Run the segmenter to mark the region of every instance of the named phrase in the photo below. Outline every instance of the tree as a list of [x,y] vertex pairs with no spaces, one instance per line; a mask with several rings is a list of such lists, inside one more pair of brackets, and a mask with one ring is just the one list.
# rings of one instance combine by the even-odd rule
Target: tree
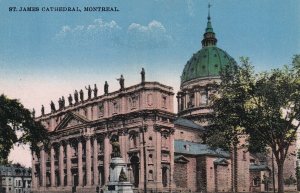
[[[9,153],[14,144],[30,144],[31,150],[37,150],[37,144],[40,142],[47,142],[47,131],[40,122],[36,122],[32,116],[30,111],[23,106],[18,100],[14,99],[10,99],[6,97],[3,93],[0,97],[0,164],[6,164]],[[20,135],[16,132],[19,131]]]
[[278,170],[278,192],[283,193],[284,184],[283,171],[284,162],[287,156],[290,145],[295,141],[297,129],[299,128],[300,112],[300,56],[296,55],[291,66],[286,66],[282,69],[275,69],[268,72],[263,72],[258,74],[254,74],[253,67],[247,58],[241,58],[241,65],[236,64],[224,67],[221,73],[221,82],[218,86],[218,95],[212,95],[214,115],[212,121],[213,128],[211,132],[214,140],[207,140],[212,145],[216,145],[216,135],[222,145],[228,148],[238,143],[237,136],[242,133],[249,134],[249,150],[253,152],[263,152],[268,146],[274,155]]

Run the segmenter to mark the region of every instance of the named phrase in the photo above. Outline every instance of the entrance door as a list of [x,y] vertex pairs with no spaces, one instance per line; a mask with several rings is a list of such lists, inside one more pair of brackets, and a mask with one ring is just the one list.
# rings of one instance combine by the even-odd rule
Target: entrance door
[[136,156],[132,156],[130,160],[133,174],[134,181],[133,183],[135,187],[138,187],[139,183],[139,158]]
[[168,168],[167,167],[163,167],[162,170],[162,179],[163,187],[167,187],[168,183],[168,171],[167,173]]

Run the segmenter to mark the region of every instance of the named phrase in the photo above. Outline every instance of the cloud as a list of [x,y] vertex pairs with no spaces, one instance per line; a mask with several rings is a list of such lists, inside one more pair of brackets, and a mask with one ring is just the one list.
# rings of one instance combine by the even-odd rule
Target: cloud
[[162,23],[158,21],[154,20],[150,22],[149,23],[149,24],[145,26],[137,23],[133,23],[129,25],[127,32],[129,42],[128,40],[127,44],[130,46],[146,48],[150,48],[165,47],[169,45],[172,41],[172,36],[168,34],[166,29]]
[[194,0],[186,0],[187,4],[187,6],[188,12],[190,16],[194,16],[194,9],[195,5]]
[[172,41],[172,37],[168,34],[167,30],[161,22],[154,20],[145,25],[137,23],[132,23],[127,27],[123,29],[115,20],[107,21],[100,18],[86,25],[78,25],[73,27],[68,25],[62,26],[59,32],[56,34],[54,39],[58,41],[63,41],[63,43],[68,42],[64,45],[69,45],[73,46],[74,44],[83,45],[87,44],[104,45],[107,47],[110,46],[115,46],[138,49],[155,48],[159,48],[168,46]]
[[109,21],[104,21],[103,19],[99,18],[100,19],[95,19],[93,22],[86,25],[77,25],[73,27],[72,27],[68,25],[62,26],[59,32],[55,35],[54,39],[58,41],[66,41],[73,44],[88,44],[92,42],[90,41],[108,41],[113,42],[110,40],[114,39],[114,35],[118,34],[118,31],[122,30],[121,29],[121,28],[117,23],[117,22],[113,20]]
[[155,20],[151,21],[147,26],[143,26],[139,24],[135,23],[133,23],[128,27],[128,31],[138,31],[143,33],[147,33],[158,32],[165,33],[166,31],[165,27],[159,22]]
[[100,17],[100,19],[95,19],[93,22],[93,23],[86,25],[78,25],[74,27],[73,28],[67,25],[63,26],[60,31],[56,34],[56,37],[65,37],[69,35],[73,35],[75,34],[80,35],[78,34],[85,35],[86,35],[90,33],[97,33],[106,32],[110,32],[114,30],[118,30],[122,28],[113,20],[109,22],[107,22],[103,21]]

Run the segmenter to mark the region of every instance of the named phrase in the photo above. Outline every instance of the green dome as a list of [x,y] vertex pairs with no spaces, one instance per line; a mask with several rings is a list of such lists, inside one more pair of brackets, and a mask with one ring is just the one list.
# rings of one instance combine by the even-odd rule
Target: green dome
[[228,64],[231,64],[236,62],[234,60],[231,56],[221,49],[215,46],[206,46],[208,47],[204,47],[191,57],[191,58],[186,64],[183,71],[181,78],[181,83],[183,83],[190,80],[198,78],[203,78],[208,77],[219,76],[221,68]]
[[[234,59],[224,51],[216,46],[217,42],[217,38],[215,36],[211,22],[210,14],[209,12],[207,24],[205,31],[203,35],[203,40],[201,41],[202,45],[202,49],[192,56],[190,60],[186,64],[183,71],[181,78],[181,84],[190,80],[198,78],[214,77],[220,75],[221,68],[229,64],[235,63]],[[210,9],[210,4],[209,7]]]

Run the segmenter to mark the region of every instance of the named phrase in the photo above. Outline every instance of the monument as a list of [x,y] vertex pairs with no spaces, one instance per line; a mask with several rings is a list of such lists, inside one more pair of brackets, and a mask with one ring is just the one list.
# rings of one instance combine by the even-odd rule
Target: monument
[[116,141],[111,143],[112,145],[111,161],[109,169],[109,181],[106,188],[105,187],[104,193],[133,193],[132,186],[132,185],[128,180],[127,175],[128,177],[127,165],[123,160],[121,157],[120,147],[119,143]]

